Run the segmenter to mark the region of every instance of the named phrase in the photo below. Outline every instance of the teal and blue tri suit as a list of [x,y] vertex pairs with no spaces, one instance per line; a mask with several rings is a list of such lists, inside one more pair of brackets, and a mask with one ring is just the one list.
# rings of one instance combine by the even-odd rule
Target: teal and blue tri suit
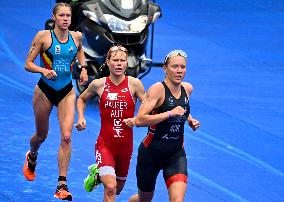
[[38,83],[39,87],[53,105],[57,106],[60,101],[71,91],[73,87],[72,82],[72,71],[74,63],[76,59],[78,49],[70,32],[68,32],[68,39],[66,43],[61,43],[57,38],[53,30],[50,30],[52,41],[51,46],[46,50],[40,53],[40,67],[55,71],[57,75],[54,79],[48,79],[43,75],[41,75],[41,78]]

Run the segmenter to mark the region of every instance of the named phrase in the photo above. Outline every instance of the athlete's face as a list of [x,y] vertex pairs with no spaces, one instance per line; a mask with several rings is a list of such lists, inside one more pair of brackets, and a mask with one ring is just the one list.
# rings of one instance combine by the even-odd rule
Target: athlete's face
[[183,81],[186,71],[186,60],[184,57],[180,56],[172,56],[169,60],[168,64],[163,67],[166,74],[166,76],[169,80],[175,84],[179,84]]
[[110,74],[118,76],[123,75],[125,73],[127,66],[127,55],[124,51],[118,50],[110,53],[111,55],[109,59],[107,60],[107,64],[109,68]]
[[71,21],[71,11],[69,7],[64,6],[60,6],[55,15],[53,15],[53,20],[55,21],[56,25],[57,26],[62,29],[68,29],[69,25],[70,27]]

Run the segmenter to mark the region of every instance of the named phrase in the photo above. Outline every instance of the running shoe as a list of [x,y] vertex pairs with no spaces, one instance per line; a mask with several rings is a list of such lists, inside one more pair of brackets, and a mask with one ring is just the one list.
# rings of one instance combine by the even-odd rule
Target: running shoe
[[28,181],[33,181],[35,179],[36,173],[35,174],[36,161],[31,161],[30,157],[29,156],[30,151],[29,150],[26,154],[26,157],[23,168],[23,173],[25,177]]
[[60,184],[62,185],[58,185],[54,194],[54,197],[59,199],[64,200],[72,201],[72,195],[68,190],[68,188],[66,184]]
[[85,189],[87,192],[91,192],[94,189],[101,183],[99,179],[99,170],[97,166],[97,164],[93,164],[88,167],[89,173],[85,180],[84,181],[84,185]]

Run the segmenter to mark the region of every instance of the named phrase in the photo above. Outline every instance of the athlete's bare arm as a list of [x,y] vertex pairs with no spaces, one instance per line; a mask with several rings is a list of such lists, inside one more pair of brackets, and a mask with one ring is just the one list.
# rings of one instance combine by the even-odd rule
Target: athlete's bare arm
[[[200,125],[200,122],[196,119],[191,116],[191,115],[190,113],[187,119],[189,125],[192,129],[194,131],[198,129]],[[182,82],[182,84],[184,87],[186,91],[188,97],[188,99],[193,91],[193,87],[190,83],[184,82]]]
[[[146,93],[145,95],[145,92],[144,87],[141,81],[137,78],[131,77],[129,75],[130,86],[130,90],[133,92],[134,96],[135,102],[137,97],[141,103],[144,101]],[[136,117],[130,117],[132,118],[127,118],[122,121],[129,127],[134,127],[135,125],[135,121]]]
[[150,114],[154,108],[156,108],[160,105],[161,105],[165,95],[160,92],[164,92],[164,89],[162,84],[160,83],[156,83],[148,89],[144,100],[141,104],[136,118],[135,125],[140,126],[146,126],[153,125],[157,123],[167,119],[168,117],[168,112],[159,114],[151,115]]
[[25,70],[34,73],[42,73],[46,78],[51,79],[57,76],[55,71],[53,70],[49,70],[41,67],[35,64],[34,61],[40,52],[40,51],[44,50],[49,47],[49,46],[51,43],[51,38],[50,31],[48,30],[42,30],[44,31],[39,31],[34,38],[25,63]]
[[82,33],[80,32],[75,32],[75,35],[78,42],[78,47],[77,58],[79,62],[79,64],[83,66],[86,65],[85,60],[84,52],[82,46]]
[[[75,40],[76,40],[76,44],[78,48],[77,57],[78,61],[81,66],[86,66],[84,51],[82,47],[82,33],[78,31],[76,32],[71,32],[72,36],[74,36]],[[88,80],[87,69],[82,67],[80,75],[79,85],[81,85],[85,84]]]
[[140,79],[136,78],[134,78],[135,95],[139,100],[142,103],[145,99],[146,94],[144,88],[144,87]]
[[162,83],[157,83],[150,87],[147,93],[146,94],[146,98],[143,103],[140,107],[136,119],[135,124],[138,126],[147,126],[154,125],[163,121],[171,117],[178,116],[182,116],[185,112],[185,110],[180,106],[178,106],[173,109],[169,111],[157,114],[149,114],[153,111],[152,110],[162,105],[164,101],[165,97],[165,92]]
[[193,87],[190,83],[186,82],[182,82],[182,86],[184,87],[188,97],[189,98],[193,91]]
[[100,78],[102,79],[96,79],[91,82],[86,90],[78,97],[77,102],[77,103],[78,121],[76,125],[77,130],[79,130],[80,131],[85,129],[86,127],[86,121],[84,117],[84,113],[86,106],[87,101],[91,98],[96,95],[98,95],[100,96],[103,90],[104,85],[105,81],[105,78]]

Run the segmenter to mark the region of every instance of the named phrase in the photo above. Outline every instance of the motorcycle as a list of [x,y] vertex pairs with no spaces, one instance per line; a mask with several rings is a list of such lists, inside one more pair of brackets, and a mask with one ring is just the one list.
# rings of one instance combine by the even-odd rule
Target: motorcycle
[[[89,81],[83,86],[79,85],[79,80],[80,68],[78,64],[74,66],[73,73],[73,77],[76,81],[76,85],[79,93],[82,93],[87,87],[92,80],[110,75],[107,67],[106,69],[104,64],[107,52],[112,45],[119,44],[128,49],[128,67],[125,74],[142,79],[147,74],[148,74],[153,64],[152,60],[154,29],[154,22],[162,15],[160,7],[153,2],[145,0],[106,0],[74,1],[74,0],[70,2],[73,14],[70,29],[77,30],[83,33],[83,40],[82,42],[88,68]],[[150,57],[147,57],[147,45],[150,33],[151,28],[151,38]],[[46,29],[50,29],[52,25],[47,20],[46,25]]]

